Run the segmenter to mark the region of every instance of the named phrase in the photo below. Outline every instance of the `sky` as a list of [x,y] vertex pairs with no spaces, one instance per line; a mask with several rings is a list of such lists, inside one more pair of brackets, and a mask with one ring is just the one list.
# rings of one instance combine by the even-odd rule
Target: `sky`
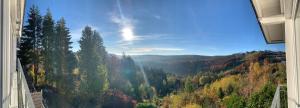
[[105,48],[109,53],[116,54],[122,54],[123,52],[129,55],[190,55],[226,55],[256,50],[262,50],[285,51],[285,44],[266,44],[266,43],[258,24],[250,0],[26,0],[26,14],[31,6],[34,5],[38,6],[42,15],[45,15],[47,8],[51,11],[54,19],[57,20],[63,17],[66,21],[71,33],[72,39],[73,52],[80,50],[79,43],[82,31],[85,26],[91,26],[94,30],[98,31],[103,39]]

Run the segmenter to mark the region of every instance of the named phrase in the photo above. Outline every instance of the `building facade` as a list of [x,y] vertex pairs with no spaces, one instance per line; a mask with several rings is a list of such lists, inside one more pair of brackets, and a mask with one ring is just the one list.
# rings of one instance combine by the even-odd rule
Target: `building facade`
[[25,4],[25,0],[0,0],[0,89],[0,95],[1,99],[0,104],[0,108],[19,108],[28,107],[28,105],[26,106],[22,104],[20,104],[20,102],[22,103],[24,99],[20,98],[22,91],[18,91],[23,87],[18,87],[18,79],[19,75],[17,71],[17,43],[18,39],[21,35],[21,30],[23,22],[24,8]]
[[299,9],[300,1],[298,0],[251,0],[259,23],[267,43],[272,44],[283,43],[285,44],[286,60],[287,89],[288,97],[288,108],[296,108],[300,107],[300,7]]

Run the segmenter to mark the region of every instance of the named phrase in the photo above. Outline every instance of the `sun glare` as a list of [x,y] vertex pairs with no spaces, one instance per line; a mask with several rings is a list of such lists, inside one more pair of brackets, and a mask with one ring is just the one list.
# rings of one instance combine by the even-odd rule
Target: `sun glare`
[[122,31],[122,36],[125,41],[130,41],[134,40],[135,37],[133,31],[131,27],[124,27],[123,29],[122,27],[121,33]]

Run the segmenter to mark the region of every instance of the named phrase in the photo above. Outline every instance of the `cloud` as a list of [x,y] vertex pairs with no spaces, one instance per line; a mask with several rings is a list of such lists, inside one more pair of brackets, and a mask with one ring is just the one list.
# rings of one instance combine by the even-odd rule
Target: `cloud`
[[173,55],[174,53],[179,54],[183,54],[183,51],[186,50],[181,48],[165,47],[148,47],[132,48],[121,48],[121,49],[118,47],[112,47],[110,51],[109,52],[109,53],[118,55],[122,55],[124,53],[127,55],[142,55],[151,54],[168,55]]
[[154,18],[159,19],[157,20],[161,19],[161,16],[160,15],[154,15]]
[[125,17],[123,18],[119,16],[119,17],[115,15],[113,15],[111,19],[113,23],[116,23],[119,27],[119,32],[122,37],[122,41],[132,41],[137,40],[138,36],[137,37],[134,30],[135,26],[134,28],[134,23],[132,22],[135,22],[131,19],[125,18]]
[[133,48],[127,52],[132,53],[145,53],[152,52],[167,51],[182,51],[185,49],[179,48],[158,48],[160,47],[156,48],[147,47],[143,48]]
[[138,36],[136,40],[150,40],[161,39],[159,40],[164,39],[171,39],[171,37],[167,37],[171,35],[170,34],[144,34],[146,35]]
[[119,13],[119,15],[113,14],[111,18],[112,22],[116,23],[117,25],[118,23],[119,29],[120,27],[119,32],[122,37],[122,41],[128,42],[129,41],[133,41],[137,39],[137,37],[134,30],[135,26],[134,28],[134,20],[129,18],[127,18],[125,17],[119,0],[117,0],[117,6]]
[[[115,15],[114,13],[111,17],[111,21],[114,23],[116,23],[119,27],[119,32],[122,37],[122,41],[121,39],[120,42],[129,42],[141,40],[156,39],[161,39],[159,38],[167,36],[170,34],[149,34],[137,35],[135,31],[135,25],[138,21],[133,19],[127,18],[123,16],[123,17]],[[160,16],[155,16],[158,17],[160,18]]]

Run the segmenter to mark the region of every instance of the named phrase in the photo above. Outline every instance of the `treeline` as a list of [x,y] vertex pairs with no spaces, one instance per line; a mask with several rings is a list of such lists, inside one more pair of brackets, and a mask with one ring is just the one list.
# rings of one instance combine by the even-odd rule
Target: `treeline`
[[[161,86],[161,82],[154,88],[148,84],[146,84],[146,80],[143,76],[142,69],[131,57],[124,54],[121,56],[112,55],[107,53],[103,44],[103,41],[99,33],[87,25],[82,31],[82,35],[79,41],[80,48],[78,52],[72,52],[70,32],[65,20],[62,18],[57,21],[53,19],[49,8],[43,17],[36,6],[32,6],[29,10],[27,20],[23,28],[23,33],[20,42],[20,50],[18,54],[24,69],[31,91],[38,91],[43,90],[45,103],[49,107],[58,108],[65,107],[80,108],[85,107],[89,108],[98,107],[124,107],[131,108],[136,106],[136,104],[144,99],[150,99],[154,94],[155,89],[158,88],[158,92],[162,93]],[[156,83],[150,81],[151,85]]]
[[71,38],[69,30],[66,26],[66,22],[63,17],[55,23],[52,17],[50,10],[47,10],[46,16],[41,16],[39,10],[36,6],[31,6],[26,23],[23,28],[22,36],[20,42],[20,51],[17,53],[20,59],[23,66],[30,77],[29,78],[32,83],[31,90],[38,89],[39,91],[41,86],[49,85],[55,87],[58,89],[67,88],[68,84],[61,83],[63,82],[70,82],[64,78],[71,75],[72,71],[76,66],[77,62],[74,54],[71,50],[72,47],[70,46],[72,42],[70,40]]
[[70,32],[65,20],[62,18],[55,22],[49,9],[44,16],[41,15],[39,10],[36,6],[32,6],[29,10],[28,17],[23,29],[23,33],[20,42],[20,50],[18,55],[25,71],[24,71],[29,81],[31,91],[39,91],[43,89],[46,96],[44,96],[50,107],[97,107],[101,106],[101,96],[109,87],[107,63],[105,59],[107,55],[101,38],[99,33],[87,25],[82,32],[82,36],[79,42],[80,46],[80,50],[76,53],[72,52]]

